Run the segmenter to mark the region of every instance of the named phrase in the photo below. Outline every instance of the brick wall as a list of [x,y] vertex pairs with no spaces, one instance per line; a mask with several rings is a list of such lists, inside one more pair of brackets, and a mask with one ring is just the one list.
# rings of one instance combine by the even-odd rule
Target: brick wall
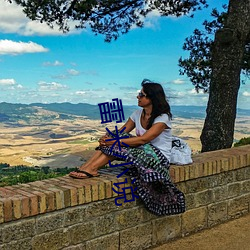
[[126,203],[119,207],[115,205],[114,201],[117,195],[112,189],[113,184],[124,180],[124,178],[117,179],[115,173],[109,173],[110,169],[103,170],[100,177],[86,180],[78,180],[67,177],[56,178],[32,183],[0,188],[0,250],[25,249],[49,250],[58,249],[68,250],[93,249],[122,249],[144,249],[165,243],[171,239],[185,236],[203,229],[211,227],[250,212],[250,145],[241,147],[205,153],[194,156],[194,163],[186,166],[171,166],[171,177],[181,191],[185,192],[187,207],[187,212],[178,215],[157,217],[146,211],[139,200]]

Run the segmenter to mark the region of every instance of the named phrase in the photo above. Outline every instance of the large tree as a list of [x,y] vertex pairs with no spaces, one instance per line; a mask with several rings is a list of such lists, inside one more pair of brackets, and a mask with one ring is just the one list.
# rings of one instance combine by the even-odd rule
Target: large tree
[[[227,19],[224,26],[216,32],[211,58],[212,64],[211,78],[209,90],[209,99],[207,109],[207,115],[201,137],[202,147],[202,151],[208,151],[231,147],[233,140],[234,126],[236,114],[237,97],[240,83],[240,78],[241,66],[244,55],[246,41],[249,36],[250,18],[250,0],[229,0],[229,6],[227,15]],[[132,25],[143,26],[143,18],[151,11],[156,10],[163,16],[173,15],[178,16],[192,13],[196,10],[207,6],[207,0],[167,0],[163,1],[153,0],[126,0],[122,1],[114,0],[106,0],[102,1],[98,0],[7,0],[12,1],[22,6],[26,14],[30,19],[45,22],[52,27],[56,23],[66,33],[69,29],[69,21],[77,21],[77,28],[84,28],[88,26],[97,34],[104,34],[106,42],[117,39],[119,35],[128,32]]]
[[[236,66],[231,54],[234,50],[231,50],[230,43],[232,42],[231,46],[235,46],[232,35],[229,31],[227,6],[223,5],[225,11],[220,13],[214,8],[211,15],[215,20],[203,22],[204,30],[195,29],[192,35],[186,39],[183,49],[190,52],[189,57],[186,59],[180,58],[179,63],[181,67],[180,73],[188,76],[195,87],[197,91],[202,90],[205,92],[210,92],[210,86],[215,85],[211,91],[210,100],[207,110],[207,117],[201,138],[203,147],[202,151],[216,150],[217,149],[230,147],[232,145],[235,116],[231,115],[235,108],[237,103],[237,99],[238,88],[232,87],[238,85],[232,81],[231,74],[239,74],[239,72],[233,71],[233,67],[228,71],[230,74],[226,74],[227,78],[224,79],[225,72],[225,67],[219,69],[223,72],[217,72],[217,76],[213,76],[216,72],[212,70],[216,59],[214,53],[217,48],[221,54],[220,48],[215,47],[218,46],[218,40],[214,39],[214,35],[220,33],[223,37],[223,44],[220,43],[224,50],[228,49],[225,56],[230,56],[231,60],[227,58],[219,58],[226,63],[229,68],[231,62]],[[241,58],[238,58],[237,67],[240,67],[241,76],[246,79],[250,77],[250,33],[248,33],[250,28],[249,25],[245,27],[246,37],[242,42],[245,43],[242,53]],[[235,52],[234,58],[239,56],[235,50]],[[217,62],[217,66],[218,68],[221,62]],[[247,25],[247,23],[242,22],[242,25]],[[235,28],[238,29],[239,22]],[[222,114],[217,115],[221,110]],[[223,83],[224,80],[224,84],[217,85],[219,83]],[[243,79],[241,82],[246,83]],[[218,79],[220,75],[222,79]],[[223,105],[227,103],[227,107]],[[215,121],[217,125],[213,125]],[[212,76],[214,77],[211,83]],[[217,99],[215,99],[215,94]]]
[[209,90],[209,98],[207,108],[207,114],[201,136],[202,147],[202,151],[208,151],[231,147],[233,141],[236,112],[238,93],[240,85],[240,76],[242,67],[242,63],[244,60],[245,48],[250,35],[250,0],[230,0],[226,20],[224,26],[216,32],[213,46],[212,47],[212,68],[210,85]]

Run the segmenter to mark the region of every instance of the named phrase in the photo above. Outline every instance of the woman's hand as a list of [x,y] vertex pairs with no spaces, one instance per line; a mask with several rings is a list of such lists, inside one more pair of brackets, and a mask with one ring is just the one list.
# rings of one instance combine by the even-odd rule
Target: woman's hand
[[103,136],[98,140],[100,141],[98,141],[100,146],[109,146],[113,145],[114,141],[105,141],[108,139],[112,139],[112,138],[107,136],[107,135]]

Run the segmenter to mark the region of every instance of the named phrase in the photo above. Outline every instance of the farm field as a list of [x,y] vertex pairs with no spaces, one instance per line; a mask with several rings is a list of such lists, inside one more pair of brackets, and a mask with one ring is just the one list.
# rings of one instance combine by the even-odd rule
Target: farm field
[[[20,126],[3,123],[5,122],[0,123],[0,162],[9,164],[12,166],[16,165],[39,166],[62,167],[75,167],[80,165],[84,161],[89,158],[96,146],[98,146],[98,138],[105,133],[105,128],[114,129],[117,124],[115,123],[101,124],[100,120],[93,120],[82,118],[76,115],[75,119],[65,120],[61,119],[48,122],[44,122],[42,126],[36,122],[28,125],[20,124]],[[173,127],[173,134],[186,140],[195,154],[200,151],[201,145],[199,138],[203,125],[204,119],[190,119],[177,117],[172,121]],[[250,136],[250,117],[243,116],[237,118],[235,130],[235,141]]]

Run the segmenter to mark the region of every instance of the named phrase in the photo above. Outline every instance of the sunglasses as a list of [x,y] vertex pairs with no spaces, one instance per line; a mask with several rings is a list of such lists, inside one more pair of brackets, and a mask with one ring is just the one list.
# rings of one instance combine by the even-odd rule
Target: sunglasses
[[146,95],[141,92],[139,92],[138,95],[141,99],[141,97],[146,97]]

